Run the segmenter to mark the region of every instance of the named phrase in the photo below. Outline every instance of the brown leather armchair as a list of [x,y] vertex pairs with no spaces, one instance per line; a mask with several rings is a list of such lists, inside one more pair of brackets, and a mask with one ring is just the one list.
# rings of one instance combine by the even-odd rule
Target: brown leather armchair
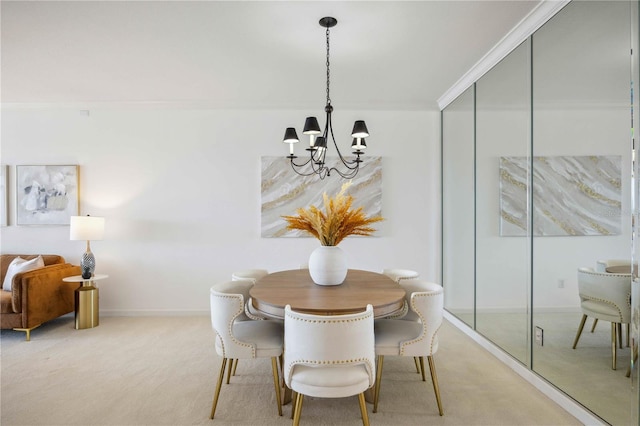
[[[37,269],[16,274],[13,279],[11,291],[0,291],[0,328],[26,332],[26,340],[30,341],[30,331],[45,322],[74,311],[75,306],[74,297],[74,290],[78,287],[78,283],[65,282],[61,280],[66,277],[81,274],[80,267],[67,263],[62,256],[54,255],[42,255],[45,266]],[[0,286],[3,282],[9,265],[14,258],[19,257],[29,260],[38,256],[36,255],[2,254],[0,258]]]

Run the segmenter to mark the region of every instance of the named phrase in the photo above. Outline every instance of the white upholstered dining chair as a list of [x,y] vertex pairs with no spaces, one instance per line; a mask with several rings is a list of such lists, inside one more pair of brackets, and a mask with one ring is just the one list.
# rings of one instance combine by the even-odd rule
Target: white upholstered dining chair
[[373,386],[375,381],[375,364],[373,318],[373,306],[368,304],[365,312],[353,314],[332,316],[305,314],[293,311],[288,304],[285,308],[285,329],[284,374],[285,382],[290,389],[297,393],[293,410],[293,425],[299,425],[304,396],[323,398],[339,398],[358,395],[363,425],[369,425],[364,392]]
[[278,414],[282,415],[277,359],[283,354],[283,332],[282,325],[276,322],[268,321],[235,321],[244,311],[244,295],[236,292],[237,288],[237,282],[232,281],[217,284],[211,287],[210,292],[211,321],[215,336],[215,345],[216,353],[222,357],[222,361],[212,405],[210,419],[214,418],[226,366],[228,367],[227,383],[229,383],[229,378],[234,360],[243,359],[271,358],[273,376]]
[[631,285],[631,274],[618,274],[597,272],[591,268],[578,268],[578,286],[581,308],[583,315],[572,348],[576,348],[588,316],[596,319],[611,322],[612,369],[616,370],[617,346],[617,337],[621,324],[629,324],[631,315],[630,303]]
[[[433,356],[438,350],[438,342],[437,333],[443,321],[443,287],[438,284],[416,279],[404,281],[405,289],[409,295],[409,312],[404,319],[384,319],[375,321],[375,350],[377,357],[377,375],[374,396],[374,402],[373,413],[377,412],[381,386],[384,356],[403,356],[419,358],[423,381],[426,381],[424,366],[424,357],[427,357],[439,412],[442,417],[443,411],[436,371]],[[412,319],[415,314],[417,321]]]

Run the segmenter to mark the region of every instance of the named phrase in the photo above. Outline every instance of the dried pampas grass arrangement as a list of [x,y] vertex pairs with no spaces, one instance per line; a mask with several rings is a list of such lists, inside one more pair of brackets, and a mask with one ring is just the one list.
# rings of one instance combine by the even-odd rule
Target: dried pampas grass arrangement
[[309,233],[320,241],[322,246],[336,246],[345,238],[350,235],[370,236],[376,230],[369,225],[385,219],[380,216],[367,217],[362,207],[352,210],[353,197],[345,194],[351,184],[351,180],[342,185],[340,192],[332,199],[325,193],[323,194],[324,212],[313,205],[307,209],[301,208],[296,210],[297,216],[282,216],[288,223],[287,230],[299,230]]

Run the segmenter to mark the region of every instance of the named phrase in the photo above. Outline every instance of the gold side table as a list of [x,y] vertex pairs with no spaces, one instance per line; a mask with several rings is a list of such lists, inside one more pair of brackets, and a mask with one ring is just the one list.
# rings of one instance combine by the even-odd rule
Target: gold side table
[[75,290],[75,329],[83,329],[95,327],[99,325],[99,289],[94,285],[94,281],[108,278],[108,275],[102,274],[97,274],[87,280],[80,275],[63,278],[63,281],[70,282],[80,282],[81,286]]

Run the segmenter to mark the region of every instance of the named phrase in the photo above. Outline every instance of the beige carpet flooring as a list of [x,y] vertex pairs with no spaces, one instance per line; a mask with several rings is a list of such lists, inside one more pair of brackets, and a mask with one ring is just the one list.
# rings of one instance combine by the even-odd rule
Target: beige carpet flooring
[[[242,361],[229,385],[223,385],[215,421],[208,418],[220,360],[213,349],[213,335],[208,317],[102,317],[97,328],[75,331],[73,317],[66,316],[42,326],[33,332],[31,342],[24,342],[24,333],[2,330],[0,337],[1,364],[0,421],[1,426],[33,425],[290,425],[290,405],[285,406],[283,418],[277,415],[269,360]],[[430,379],[422,383],[411,359],[386,359],[378,414],[369,413],[371,425],[576,425],[578,421],[461,332],[445,321],[440,333],[440,349],[435,358],[445,414],[439,417]],[[305,399],[301,425],[361,425],[357,398],[340,399]]]

